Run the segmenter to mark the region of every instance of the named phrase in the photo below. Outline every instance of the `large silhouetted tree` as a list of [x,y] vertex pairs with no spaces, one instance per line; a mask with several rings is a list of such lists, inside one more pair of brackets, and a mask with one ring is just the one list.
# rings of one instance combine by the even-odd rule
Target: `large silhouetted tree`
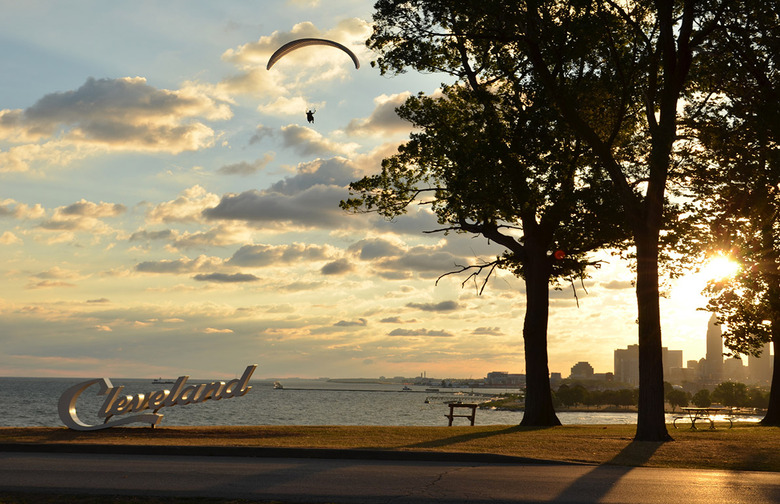
[[[455,40],[438,55],[462,62],[449,70],[458,77],[455,84],[444,86],[440,97],[412,96],[399,110],[399,115],[419,128],[397,154],[383,161],[382,172],[351,184],[351,192],[360,196],[343,202],[341,207],[362,211],[377,211],[388,219],[404,213],[411,204],[429,204],[443,227],[437,231],[475,233],[503,246],[507,252],[491,261],[457,267],[452,273],[463,272],[476,279],[483,271],[483,289],[494,267],[506,268],[525,279],[527,304],[523,328],[526,370],[526,398],[522,425],[547,426],[560,424],[553,407],[548,370],[547,335],[550,283],[557,286],[562,281],[585,277],[591,250],[615,246],[628,235],[619,224],[619,207],[610,196],[606,178],[589,153],[551,109],[528,77],[529,68],[516,65],[506,53],[492,53]],[[500,66],[515,66],[514,74],[492,74]]]
[[[448,70],[471,66],[492,75],[501,84],[519,68],[531,67],[530,77],[577,140],[587,147],[611,180],[614,197],[622,204],[624,224],[631,230],[636,253],[640,390],[636,440],[659,441],[670,439],[664,417],[662,349],[659,297],[659,258],[669,216],[668,196],[680,173],[678,131],[682,100],[689,85],[695,55],[719,27],[718,21],[726,5],[745,3],[734,0],[640,0],[627,2],[616,0],[467,0],[455,2],[447,0],[381,0],[376,3],[375,30],[370,45],[381,52],[380,68],[400,71],[408,67],[426,71]],[[507,54],[500,65],[492,69],[479,66],[485,55]],[[452,47],[464,47],[467,51],[451,51]]]
[[759,353],[766,342],[774,342],[774,371],[768,409],[762,424],[780,426],[780,302],[780,3],[773,0],[756,0],[747,4],[737,3],[724,11],[720,21],[723,28],[708,42],[702,55],[701,76],[689,107],[692,130],[703,149],[697,149],[699,160],[693,175],[695,193],[701,201],[707,219],[711,249],[726,251],[742,265],[740,271],[733,277],[712,282],[708,286],[709,303],[706,310],[716,313],[724,328],[725,346],[737,354]]

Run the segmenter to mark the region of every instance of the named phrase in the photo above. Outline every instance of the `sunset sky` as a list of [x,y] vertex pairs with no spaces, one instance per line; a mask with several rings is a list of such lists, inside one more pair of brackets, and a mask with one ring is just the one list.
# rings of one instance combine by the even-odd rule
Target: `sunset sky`
[[[522,326],[525,307],[523,283],[506,272],[497,273],[481,296],[460,277],[436,278],[455,266],[495,257],[503,250],[479,237],[422,233],[439,227],[426,208],[415,208],[406,216],[389,223],[374,215],[349,215],[338,208],[349,182],[378,171],[380,161],[408,137],[410,126],[396,118],[393,109],[412,93],[434,93],[447,76],[410,73],[385,78],[369,64],[375,57],[363,45],[371,30],[372,0],[258,0],[137,2],[1,0],[0,43],[0,376],[125,377],[230,377],[256,362],[256,377],[362,377],[389,376],[482,377],[490,371],[524,372]],[[550,369],[566,376],[577,361],[589,361],[597,372],[613,371],[613,350],[636,342],[636,307],[630,269],[609,256],[608,261],[578,292],[579,308],[570,288],[552,293],[549,339]],[[707,313],[698,311],[705,274],[676,281],[662,303],[664,346],[683,350],[685,360],[704,357]],[[301,48],[266,71],[268,56],[283,43],[302,37],[330,38],[351,47],[362,63],[358,71],[344,53],[334,48]],[[305,110],[316,107],[315,124],[306,123]]]

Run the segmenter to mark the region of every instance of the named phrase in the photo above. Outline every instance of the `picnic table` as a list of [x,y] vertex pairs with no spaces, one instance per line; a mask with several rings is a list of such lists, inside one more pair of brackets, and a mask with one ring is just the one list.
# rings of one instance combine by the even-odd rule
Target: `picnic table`
[[689,419],[691,422],[690,430],[697,430],[696,421],[704,419],[710,423],[709,430],[715,430],[715,421],[713,417],[716,415],[721,415],[725,414],[725,421],[729,421],[729,428],[733,427],[732,414],[731,408],[713,407],[682,407],[681,409],[685,415],[676,416],[673,421],[674,428],[677,428],[676,421],[684,419]]

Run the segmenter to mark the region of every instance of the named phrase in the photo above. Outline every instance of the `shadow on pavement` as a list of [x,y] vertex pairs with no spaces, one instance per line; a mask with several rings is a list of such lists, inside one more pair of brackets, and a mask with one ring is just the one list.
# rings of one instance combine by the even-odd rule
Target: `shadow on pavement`
[[621,479],[636,467],[644,465],[664,442],[651,442],[633,441],[612,459],[604,464],[598,466],[578,479],[560,493],[557,499],[563,502],[577,501],[582,502],[600,502]]

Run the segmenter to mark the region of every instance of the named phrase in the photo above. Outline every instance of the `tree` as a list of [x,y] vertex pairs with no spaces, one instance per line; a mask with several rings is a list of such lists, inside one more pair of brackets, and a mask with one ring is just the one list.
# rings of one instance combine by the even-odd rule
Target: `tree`
[[[408,66],[433,71],[458,66],[479,68],[483,58],[503,54],[509,55],[491,74],[503,77],[512,74],[517,66],[533,68],[530,77],[571,130],[573,136],[587,146],[611,180],[613,194],[621,204],[624,221],[632,233],[636,254],[640,389],[636,440],[662,441],[671,439],[666,428],[664,413],[662,352],[659,293],[659,258],[663,242],[662,232],[675,217],[667,199],[670,180],[676,177],[678,109],[689,80],[695,53],[716,28],[722,1],[666,0],[629,2],[585,0],[573,1],[487,1],[411,0],[403,2],[380,0],[376,5],[376,27],[372,47],[384,51],[379,67],[400,69]],[[460,47],[474,51],[451,50]]]
[[726,250],[742,267],[733,278],[720,279],[709,284],[706,290],[709,300],[706,310],[717,314],[719,322],[724,325],[725,346],[735,353],[758,355],[766,342],[774,342],[774,371],[769,403],[762,425],[780,426],[780,281],[780,120],[780,4],[771,0],[757,0],[749,3],[738,2],[724,11],[721,21],[723,28],[710,41],[702,55],[705,64],[690,106],[690,127],[703,149],[698,149],[699,159],[693,174],[695,192],[708,219],[709,249]]
[[712,403],[709,390],[705,389],[701,389],[693,395],[691,401],[695,406],[703,408],[709,407]]
[[689,402],[689,394],[682,390],[675,389],[670,391],[666,394],[666,399],[672,407],[672,411],[674,412],[677,406],[684,407],[688,406]]
[[735,382],[723,382],[716,386],[711,395],[712,399],[728,407],[740,407],[746,405],[748,397],[748,392],[746,384]]
[[[383,160],[381,172],[350,184],[351,198],[341,203],[342,209],[377,212],[390,219],[404,213],[412,203],[429,204],[443,227],[435,231],[478,234],[505,247],[507,252],[491,261],[459,266],[454,272],[468,273],[467,282],[486,272],[479,291],[485,287],[492,271],[497,267],[507,269],[525,280],[527,302],[523,326],[527,390],[522,425],[560,425],[553,406],[549,377],[547,343],[550,285],[560,289],[563,281],[586,278],[588,266],[598,265],[588,256],[591,251],[619,245],[628,236],[618,220],[620,207],[609,195],[610,189],[602,169],[593,162],[592,152],[576,139],[530,76],[531,66],[520,64],[510,53],[492,50],[491,41],[471,42],[454,35],[466,29],[470,20],[457,12],[457,4],[442,6],[436,17],[398,18],[398,2],[377,2],[376,26],[368,45],[383,54],[378,61],[383,72],[402,72],[408,65],[421,71],[444,71],[456,77],[456,83],[442,86],[441,97],[414,96],[398,109],[398,114],[419,128],[394,156]],[[395,29],[411,34],[424,28],[445,33],[449,41],[416,39],[414,47],[399,50],[395,43]]]

